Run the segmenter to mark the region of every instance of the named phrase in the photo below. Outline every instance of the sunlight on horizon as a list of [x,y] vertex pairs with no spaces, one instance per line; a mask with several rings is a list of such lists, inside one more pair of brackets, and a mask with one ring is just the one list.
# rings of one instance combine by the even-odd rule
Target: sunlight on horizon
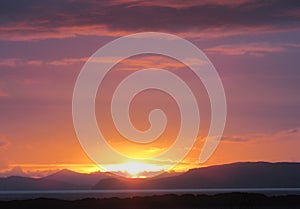
[[128,174],[128,177],[133,178],[147,178],[147,172],[151,173],[154,172],[159,172],[164,170],[164,167],[151,164],[142,163],[138,162],[126,162],[128,163],[119,164],[115,164],[107,165],[106,168],[107,169],[110,171],[114,172],[118,172]]

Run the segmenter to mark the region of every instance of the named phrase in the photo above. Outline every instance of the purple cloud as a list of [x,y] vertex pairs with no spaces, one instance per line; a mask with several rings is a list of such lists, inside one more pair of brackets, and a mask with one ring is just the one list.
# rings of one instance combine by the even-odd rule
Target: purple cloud
[[0,4],[0,39],[32,39],[55,38],[72,37],[78,35],[118,35],[129,32],[146,31],[164,31],[176,33],[192,33],[207,32],[211,35],[235,35],[241,33],[247,29],[252,33],[299,29],[300,18],[295,11],[300,8],[300,2],[291,0],[283,1],[278,0],[272,1],[229,1],[223,4],[218,1],[192,1],[184,4],[177,1],[167,1],[163,3],[156,1],[135,1],[131,0],[123,1],[91,1],[75,0],[71,1],[67,0],[46,0],[42,1],[34,0],[20,2],[4,0]]

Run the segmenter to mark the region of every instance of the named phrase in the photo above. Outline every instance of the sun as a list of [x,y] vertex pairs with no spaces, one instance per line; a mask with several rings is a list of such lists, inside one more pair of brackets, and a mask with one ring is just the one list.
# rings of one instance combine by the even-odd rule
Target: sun
[[128,163],[119,164],[115,164],[106,166],[107,169],[113,172],[120,172],[125,174],[129,177],[134,178],[145,178],[147,177],[146,173],[149,172],[158,172],[163,170],[163,167],[151,164],[142,163],[138,162],[126,162]]

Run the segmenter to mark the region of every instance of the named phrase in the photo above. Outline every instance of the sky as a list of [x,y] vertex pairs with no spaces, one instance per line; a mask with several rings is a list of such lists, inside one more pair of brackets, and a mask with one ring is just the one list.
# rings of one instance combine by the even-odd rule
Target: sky
[[[209,123],[210,112],[205,91],[199,91],[202,95],[197,97],[202,124],[196,143],[184,160],[173,169],[181,171],[197,167],[235,162],[254,161],[265,161],[276,162],[283,161],[300,162],[300,99],[299,95],[300,83],[300,2],[295,0],[279,1],[220,0],[188,1],[171,0],[163,1],[112,0],[108,1],[84,0],[30,0],[26,1],[4,0],[0,2],[0,176],[20,175],[40,177],[64,168],[79,172],[92,172],[99,169],[82,149],[75,133],[72,120],[72,98],[74,86],[78,75],[85,62],[98,48],[121,36],[141,32],[162,32],[169,33],[185,38],[204,51],[217,70],[223,83],[227,100],[227,120],[223,136],[217,149],[208,161],[200,165],[198,160]],[[124,60],[112,69],[109,79],[104,85],[101,98],[97,98],[96,110],[98,122],[110,140],[110,144],[126,154],[138,155],[140,147],[119,137],[110,120],[107,102],[118,82],[127,75],[142,68],[150,67],[165,68],[182,76],[192,86],[199,86],[189,73],[187,67],[173,59],[152,55],[134,57]],[[148,127],[147,116],[150,110],[160,106],[171,119],[165,135],[147,146],[151,155],[162,151],[171,145],[178,128],[178,109],[172,98],[157,91],[155,95],[142,95],[132,103],[133,113],[139,113],[131,118],[138,128],[144,130]]]

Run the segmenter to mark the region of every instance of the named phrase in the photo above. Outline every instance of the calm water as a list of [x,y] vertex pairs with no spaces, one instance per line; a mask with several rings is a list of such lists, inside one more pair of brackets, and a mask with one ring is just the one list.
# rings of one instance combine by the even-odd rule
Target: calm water
[[54,198],[70,200],[80,199],[87,198],[96,198],[119,197],[147,196],[155,195],[172,194],[211,194],[222,193],[239,192],[262,193],[268,195],[277,195],[296,194],[300,195],[300,188],[233,188],[229,189],[163,189],[155,190],[157,189],[141,190],[52,190],[30,191],[0,191],[0,200],[6,200],[27,199],[38,198],[42,197],[47,198]]

